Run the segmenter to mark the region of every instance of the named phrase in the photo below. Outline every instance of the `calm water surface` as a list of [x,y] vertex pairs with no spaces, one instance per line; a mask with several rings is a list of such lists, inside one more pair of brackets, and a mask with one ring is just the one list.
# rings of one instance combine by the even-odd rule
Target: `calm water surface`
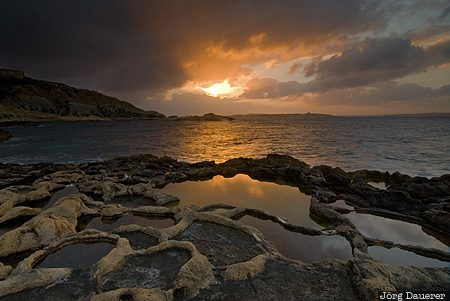
[[291,155],[312,165],[324,164],[341,167],[348,170],[361,169],[372,169],[403,172],[411,175],[436,176],[450,172],[450,118],[442,117],[313,117],[297,116],[277,117],[247,117],[228,122],[120,121],[74,122],[48,122],[36,127],[12,127],[7,129],[16,137],[5,143],[0,143],[0,162],[26,163],[39,162],[79,162],[96,161],[115,157],[145,153],[164,155],[191,162],[210,160],[221,162],[234,157],[261,157],[269,153],[277,153]]
[[[246,175],[239,174],[231,178],[225,178],[221,176],[215,176],[212,180],[202,181],[187,181],[180,183],[173,183],[166,186],[163,190],[167,193],[178,196],[180,200],[179,206],[194,204],[200,206],[218,203],[222,203],[250,208],[260,209],[279,217],[286,219],[291,223],[318,229],[322,228],[309,217],[310,197],[300,192],[298,188],[255,180]],[[249,216],[245,216],[240,219],[242,223],[253,226],[261,231],[267,240],[274,244],[281,253],[288,257],[306,262],[312,262],[329,258],[349,259],[352,257],[350,245],[345,238],[338,236],[309,236],[287,230],[278,224],[268,220],[264,220]]]
[[421,246],[428,248],[433,248],[449,252],[449,247],[434,237],[425,233],[421,226],[406,222],[373,215],[353,212],[346,215],[347,218],[354,223],[358,230],[363,234],[371,238],[386,240],[401,244]]
[[205,206],[210,204],[223,203],[239,207],[256,208],[285,219],[291,223],[316,228],[322,228],[310,218],[309,213],[310,201],[311,197],[301,192],[298,188],[284,185],[279,185],[274,183],[257,181],[252,179],[248,175],[239,174],[231,178],[225,178],[222,176],[215,176],[213,179],[205,181],[187,181],[180,183],[172,183],[167,185],[162,192],[180,197],[179,207],[194,204],[200,206]]
[[288,257],[310,263],[331,258],[337,258],[343,260],[347,260],[352,258],[352,250],[350,244],[344,237],[336,235],[334,236],[310,236],[299,233],[289,231],[285,229],[280,225],[268,220],[263,220],[249,216],[245,216],[238,221],[240,221],[245,224],[253,226],[261,231],[266,239],[275,245],[279,252]]
[[80,244],[71,245],[64,247],[56,252],[49,255],[41,262],[35,268],[55,268],[68,267],[76,269],[82,268],[86,268],[90,267],[103,257],[107,255],[115,246],[111,244],[107,243],[78,243]]
[[[219,175],[208,181],[190,181],[169,184],[162,190],[167,193],[178,196],[180,200],[179,207],[194,204],[200,206],[218,203],[224,203],[236,206],[261,209],[274,215],[285,218],[292,223],[320,229],[319,225],[313,221],[309,215],[310,197],[300,192],[297,188],[288,186],[254,180],[246,175],[239,174],[231,178],[225,178]],[[264,220],[249,216],[244,216],[239,220],[248,225],[254,226],[262,232],[268,241],[275,245],[280,252],[288,257],[306,262],[312,262],[329,258],[351,259],[351,247],[347,240],[340,236],[310,236],[286,230],[280,225],[269,220]],[[425,233],[420,226],[413,224],[372,215],[352,212],[346,215],[362,233],[370,237],[388,240],[398,243],[408,244],[448,251],[448,247],[436,238]],[[382,248],[371,248],[372,254],[381,260],[394,263],[399,253],[403,256],[401,263],[407,265],[412,265],[423,266],[429,264],[429,266],[441,266],[447,263],[424,257],[406,251],[393,249],[389,250]],[[341,207],[352,208],[340,200],[332,205]]]
[[424,257],[408,251],[397,248],[393,248],[389,249],[383,247],[377,246],[373,246],[368,248],[368,253],[372,258],[377,260],[382,261],[396,265],[405,266],[428,267],[450,267],[450,263],[431,258]]

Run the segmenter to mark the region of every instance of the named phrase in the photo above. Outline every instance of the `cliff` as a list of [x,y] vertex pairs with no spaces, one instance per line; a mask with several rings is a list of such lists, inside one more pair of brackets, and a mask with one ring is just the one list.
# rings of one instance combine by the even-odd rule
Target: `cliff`
[[153,111],[145,111],[127,102],[93,91],[76,88],[60,83],[37,80],[28,77],[20,78],[2,76],[0,79],[0,120],[75,120],[84,119],[88,120],[103,119],[155,119],[164,118],[164,115]]

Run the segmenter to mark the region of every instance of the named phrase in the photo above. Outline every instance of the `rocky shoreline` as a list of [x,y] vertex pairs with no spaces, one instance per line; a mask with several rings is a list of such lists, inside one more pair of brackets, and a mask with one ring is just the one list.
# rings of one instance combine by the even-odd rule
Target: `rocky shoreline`
[[[121,120],[158,120],[181,121],[230,121],[234,118],[209,113],[199,116],[172,116],[168,117],[156,111],[147,111],[137,107],[128,102],[94,91],[72,87],[62,83],[45,81],[26,77],[24,71],[18,70],[6,70],[7,74],[0,72],[0,123],[10,123],[56,121],[88,121]],[[0,71],[5,70],[0,67]]]
[[[349,172],[327,166],[312,167],[289,156],[270,155],[262,159],[236,158],[217,165],[213,162],[187,163],[164,157],[141,155],[94,163],[76,164],[0,164],[0,230],[5,229],[0,235],[0,300],[231,300],[377,300],[378,291],[429,290],[448,291],[449,268],[424,268],[397,266],[374,260],[368,255],[368,246],[394,247],[450,263],[450,252],[370,238],[362,234],[344,214],[348,209],[335,207],[331,204],[339,199],[354,207],[354,211],[374,214],[411,222],[438,233],[446,245],[450,245],[450,174],[434,178],[412,177],[403,174],[364,170]],[[167,195],[158,189],[170,183],[191,180],[207,180],[216,175],[231,177],[237,174],[245,174],[256,180],[288,184],[311,196],[310,215],[322,221],[325,227],[320,230],[294,224],[257,208],[245,208],[219,204],[204,206],[177,206],[178,196]],[[289,231],[315,236],[343,236],[351,245],[353,257],[347,261],[332,259],[308,264],[285,257],[255,228],[237,221],[245,215],[273,221]],[[127,215],[173,219],[175,225],[161,229],[130,224],[121,226],[110,232],[80,228],[82,218],[117,218]],[[46,266],[47,259],[74,246],[108,244],[111,248],[92,265],[73,265],[69,262]],[[76,187],[76,193],[55,198],[55,193],[69,187]],[[381,189],[368,185],[370,181],[385,183],[388,189]],[[55,200],[51,205],[41,206],[51,198]],[[145,198],[146,204],[137,203],[137,198]]]

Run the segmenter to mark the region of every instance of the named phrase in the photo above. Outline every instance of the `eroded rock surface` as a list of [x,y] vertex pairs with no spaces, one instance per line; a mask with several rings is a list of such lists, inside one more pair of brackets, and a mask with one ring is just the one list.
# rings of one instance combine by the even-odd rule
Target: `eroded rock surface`
[[352,286],[350,277],[344,264],[340,262],[328,262],[318,265],[301,265],[297,262],[282,258],[271,258],[266,262],[264,270],[261,274],[255,276],[241,281],[233,281],[221,279],[217,283],[206,290],[202,290],[194,300],[319,300],[358,300],[358,297]]
[[[447,290],[449,281],[448,268],[423,268],[393,265],[371,259],[367,247],[376,246],[401,249],[444,262],[450,262],[450,254],[446,251],[367,237],[345,216],[350,212],[361,212],[386,216],[420,225],[444,244],[449,245],[450,175],[430,179],[366,170],[351,172],[326,166],[313,167],[288,156],[270,155],[262,159],[237,158],[217,165],[213,162],[185,163],[170,158],[143,155],[100,162],[76,165],[37,164],[33,165],[0,164],[0,285],[0,300],[328,300],[376,300],[377,290]],[[259,209],[235,207],[225,204],[212,204],[206,207],[182,206],[181,196],[168,195],[157,189],[171,182],[211,179],[215,175],[233,176],[239,173],[246,174],[255,179],[292,185],[311,196],[310,216],[321,225],[320,229],[297,225]],[[319,240],[324,237],[336,237],[352,251],[351,258],[331,259],[308,263],[284,257],[261,230],[238,222],[244,215],[278,224],[280,231],[288,231]],[[107,223],[101,227],[85,226],[93,220]],[[368,182],[384,182],[387,189],[372,186]],[[339,200],[347,207],[337,206]],[[171,223],[157,226],[167,220]]]
[[55,301],[68,300],[66,301],[89,300],[94,290],[93,284],[90,278],[90,272],[88,268],[83,270],[75,270],[67,277],[53,283],[53,285],[41,286],[34,288],[26,289],[15,294],[8,295],[1,298],[1,300],[10,301],[24,300],[35,301],[43,301],[41,300]]
[[187,228],[181,235],[174,237],[175,240],[184,240],[192,242],[203,255],[207,256],[211,263],[217,266],[223,266],[246,261],[264,252],[255,239],[255,238],[250,235],[229,227],[224,226],[212,223],[196,222]]
[[174,281],[180,268],[189,260],[190,254],[186,250],[180,249],[169,249],[164,251],[143,255],[131,256],[125,259],[121,266],[113,272],[108,275],[106,281],[102,286],[102,291],[108,291],[121,288],[131,288],[135,287],[146,288],[153,288],[168,289],[174,286]]

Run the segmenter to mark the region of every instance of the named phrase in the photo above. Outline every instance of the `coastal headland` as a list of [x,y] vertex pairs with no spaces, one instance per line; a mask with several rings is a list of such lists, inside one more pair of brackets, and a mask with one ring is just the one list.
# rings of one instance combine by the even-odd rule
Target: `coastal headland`
[[147,111],[137,107],[128,102],[94,91],[76,88],[62,83],[34,79],[26,76],[24,70],[0,69],[0,126],[13,125],[19,125],[23,122],[56,121],[114,120],[125,120],[148,119],[184,121],[199,121],[203,120],[212,121],[232,120],[232,118],[209,113],[199,116],[167,116],[155,111]]

